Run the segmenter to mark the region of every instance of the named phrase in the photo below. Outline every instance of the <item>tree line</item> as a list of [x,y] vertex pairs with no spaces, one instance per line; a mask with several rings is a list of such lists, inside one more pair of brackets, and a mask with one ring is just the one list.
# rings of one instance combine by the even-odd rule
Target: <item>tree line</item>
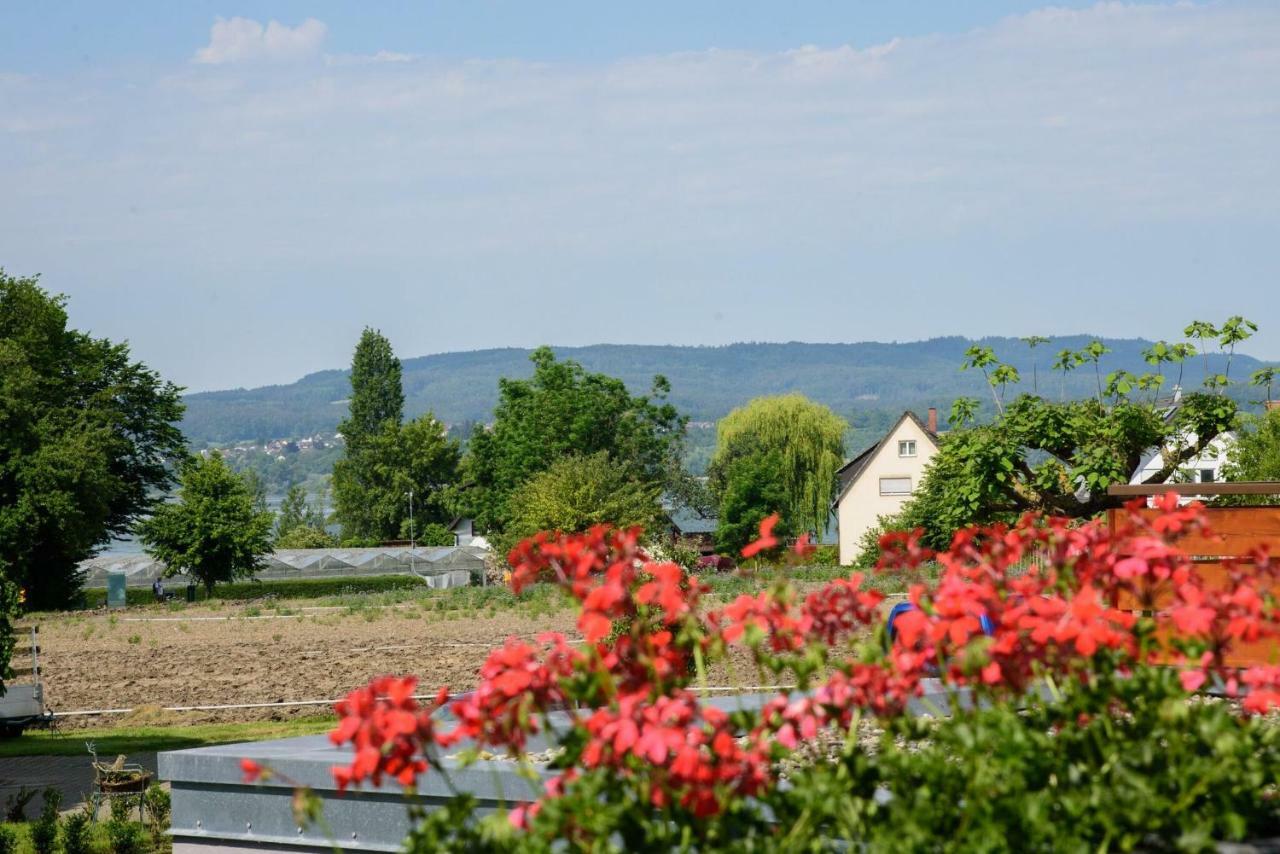
[[[339,427],[346,444],[333,470],[331,515],[294,485],[277,514],[268,512],[260,479],[235,472],[215,450],[192,455],[179,428],[183,391],[131,357],[127,347],[68,328],[65,297],[48,294],[36,280],[0,273],[0,663],[9,659],[12,617],[22,609],[61,608],[77,602],[81,581],[78,565],[115,537],[134,530],[151,554],[208,586],[255,573],[269,549],[374,544],[407,538],[428,546],[452,544],[451,521],[469,517],[500,553],[521,539],[543,530],[577,531],[599,523],[643,526],[659,539],[672,509],[716,519],[715,546],[731,554],[751,539],[762,518],[779,513],[778,535],[821,534],[826,527],[849,425],[827,407],[796,394],[753,399],[720,419],[705,478],[693,476],[683,464],[689,421],[670,401],[671,383],[656,374],[646,394],[632,394],[623,380],[590,370],[543,347],[531,352],[532,376],[500,380],[491,423],[471,425],[466,448],[431,412],[406,421],[402,365],[385,336],[366,328],[353,354],[349,413]],[[1023,390],[1022,371],[981,344],[966,353],[966,366],[984,375],[995,417],[980,419],[977,400],[960,397],[951,409],[949,429],[914,499],[885,527],[920,528],[930,544],[944,546],[955,530],[1036,510],[1084,518],[1115,504],[1105,487],[1128,480],[1144,453],[1158,448],[1162,462],[1153,480],[1177,479],[1183,466],[1227,430],[1244,430],[1228,471],[1235,477],[1280,477],[1280,411],[1255,420],[1241,414],[1230,373],[1237,347],[1257,326],[1238,316],[1219,326],[1198,322],[1186,328],[1187,342],[1156,342],[1147,352],[1148,373],[1102,372],[1103,343],[1058,352],[1053,369],[1094,373],[1094,395],[1071,401],[1041,369],[1037,351],[1047,340],[1028,337],[1031,390]],[[1202,386],[1169,405],[1167,387],[1181,385],[1192,361],[1203,365]],[[1251,386],[1272,399],[1275,369],[1263,368],[1252,375]]]

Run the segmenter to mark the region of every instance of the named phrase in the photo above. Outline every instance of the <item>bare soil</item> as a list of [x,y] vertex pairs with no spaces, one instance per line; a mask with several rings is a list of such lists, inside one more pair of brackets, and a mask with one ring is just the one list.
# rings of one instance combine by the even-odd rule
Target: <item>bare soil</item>
[[173,713],[159,711],[164,707],[335,699],[380,674],[417,674],[425,694],[445,685],[456,692],[472,688],[487,653],[510,635],[532,640],[539,633],[555,629],[574,637],[574,614],[568,610],[534,616],[514,610],[473,613],[425,611],[412,603],[353,611],[319,610],[286,617],[258,616],[252,607],[183,610],[129,609],[122,612],[45,616],[39,621],[47,704],[55,711],[132,708],[134,715],[59,718],[60,727],[142,724],[280,719],[325,713],[325,706],[310,706]]

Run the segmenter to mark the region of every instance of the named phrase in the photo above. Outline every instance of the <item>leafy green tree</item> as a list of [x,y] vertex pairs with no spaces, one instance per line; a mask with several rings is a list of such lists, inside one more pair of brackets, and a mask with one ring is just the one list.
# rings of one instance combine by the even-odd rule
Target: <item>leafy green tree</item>
[[300,485],[293,485],[289,489],[284,498],[277,513],[275,523],[275,536],[277,540],[285,536],[295,529],[306,525],[307,508],[306,490]]
[[778,511],[780,519],[774,530],[775,536],[788,536],[796,529],[786,512],[790,497],[785,487],[786,465],[781,451],[774,448],[762,452],[742,455],[728,461],[722,476],[723,480],[718,521],[715,537],[716,548],[722,553],[735,555],[747,544],[756,538],[761,520]]
[[92,337],[67,327],[66,298],[46,293],[34,278],[9,277],[0,270],[0,588],[7,583],[25,590],[26,606],[35,610],[65,607],[77,598],[81,582],[77,565],[113,538],[127,533],[172,483],[169,464],[185,455],[185,442],[176,424],[184,412],[179,389],[130,357],[128,346]]
[[[1086,519],[1123,503],[1123,499],[1106,495],[1109,485],[1128,482],[1150,451],[1159,451],[1161,464],[1145,483],[1170,483],[1189,461],[1199,456],[1218,436],[1237,425],[1237,404],[1224,394],[1199,392],[1183,395],[1176,406],[1159,405],[1153,397],[1135,398],[1132,393],[1149,389],[1156,381],[1135,377],[1126,371],[1110,372],[1104,388],[1100,363],[1108,348],[1096,341],[1077,353],[1061,352],[1054,367],[1064,371],[1092,361],[1098,384],[1098,398],[1054,403],[1034,394],[1023,394],[1003,409],[992,423],[962,425],[945,435],[916,493],[890,525],[895,528],[924,528],[928,545],[945,548],[954,531],[965,526],[1012,520],[1028,510]],[[1157,346],[1148,351],[1148,362],[1157,367],[1186,359],[1186,349]],[[1187,327],[1199,337],[1219,334],[1210,323]],[[1232,328],[1247,331],[1254,326],[1241,318]],[[1233,344],[1225,335],[1221,344],[1226,353]],[[996,364],[993,353],[986,364]]]
[[377,542],[398,538],[408,525],[410,492],[415,503],[415,517],[424,524],[447,520],[449,515],[444,503],[445,488],[452,485],[457,475],[460,458],[459,442],[448,438],[445,427],[429,413],[402,426],[403,398],[401,366],[385,336],[366,328],[355,351],[352,368],[350,416],[339,427],[346,440],[346,454],[335,463],[333,477],[335,516],[342,526],[344,541]]
[[272,514],[255,508],[253,494],[245,480],[230,469],[218,453],[214,452],[207,457],[191,460],[183,467],[177,502],[160,505],[150,518],[139,524],[138,530],[147,552],[167,565],[169,574],[188,573],[211,591],[217,583],[252,576],[260,568],[262,555],[271,550]]
[[456,538],[447,525],[437,522],[430,522],[416,530],[416,541],[419,546],[432,547],[443,547],[455,545]]
[[380,332],[366,327],[354,352],[350,380],[352,392],[349,407],[349,416],[341,423],[339,430],[345,438],[348,448],[359,447],[365,438],[379,435],[387,423],[399,424],[402,420],[404,400],[401,362],[394,354],[390,342]]
[[[1224,479],[1228,481],[1280,481],[1280,409],[1273,409],[1262,415],[1246,418],[1227,454],[1227,462],[1223,469]],[[1274,504],[1275,496],[1223,496],[1219,498],[1219,503],[1238,504]]]
[[443,424],[429,414],[403,425],[385,421],[380,432],[366,438],[358,451],[350,454],[336,465],[333,478],[334,500],[345,538],[377,542],[408,536],[409,492],[413,493],[415,522],[419,525],[449,521],[450,514],[444,503],[445,490],[456,480],[460,458],[458,443],[448,438]]
[[[836,485],[836,472],[843,460],[843,437],[849,425],[828,408],[799,394],[757,398],[732,411],[719,422],[717,430],[717,451],[708,470],[713,488],[721,497],[721,511],[733,477],[733,462],[742,457],[778,454],[779,464],[774,470],[780,478],[783,501],[768,512],[778,511],[795,529],[822,532],[825,528]],[[753,477],[759,472],[752,468]]]
[[[318,548],[322,546],[283,545],[287,542],[296,542],[304,538],[309,542],[316,542],[331,539],[325,531],[325,521],[324,514],[320,507],[308,502],[305,488],[299,484],[293,484],[288,490],[276,515],[274,536],[278,548]],[[307,534],[291,535],[302,529],[311,529],[320,533],[322,537]]]
[[329,548],[339,545],[337,539],[320,528],[304,524],[292,528],[285,533],[276,537],[274,547],[278,549],[310,549]]
[[584,531],[597,524],[609,524],[620,527],[640,526],[650,529],[654,528],[661,514],[658,484],[634,479],[626,467],[617,464],[603,451],[587,456],[563,457],[519,486],[510,497],[509,521],[504,534],[495,545],[509,547],[524,538],[545,530],[569,533]]
[[655,377],[649,396],[633,396],[621,380],[589,371],[573,360],[558,361],[550,347],[540,347],[530,357],[535,371],[529,379],[501,379],[493,426],[472,435],[457,504],[461,513],[473,517],[480,529],[491,536],[502,533],[509,525],[510,497],[522,484],[567,456],[590,456],[604,451],[629,480],[662,488],[678,465],[687,421],[665,399],[670,386],[662,376]]

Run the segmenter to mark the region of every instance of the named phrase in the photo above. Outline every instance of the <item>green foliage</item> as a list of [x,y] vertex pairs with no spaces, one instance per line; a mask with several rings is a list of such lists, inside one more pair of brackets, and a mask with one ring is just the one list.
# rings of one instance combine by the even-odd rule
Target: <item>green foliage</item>
[[403,416],[404,397],[402,387],[402,367],[400,361],[394,354],[389,341],[377,331],[366,327],[354,352],[350,376],[351,392],[348,418],[338,426],[346,441],[348,449],[358,449],[367,438],[380,434],[388,423],[399,424]]
[[329,447],[306,448],[294,451],[287,447],[282,453],[270,453],[265,448],[256,446],[250,449],[222,448],[227,462],[237,472],[254,471],[269,494],[281,494],[298,483],[317,487],[331,474],[336,461],[342,457],[346,447],[340,444]]
[[[1022,710],[1005,703],[957,714],[936,723],[908,718],[887,732],[872,780],[890,796],[843,826],[871,850],[1007,850],[1012,839],[1022,851],[1076,851],[1108,849],[1211,850],[1218,840],[1268,837],[1280,829],[1280,816],[1268,793],[1280,772],[1280,730],[1257,719],[1240,720],[1226,703],[1213,700],[1187,702],[1172,668],[1142,668],[1129,678],[1102,677],[1102,685],[1068,680],[1053,701],[1033,702]],[[795,783],[798,790],[814,778],[817,790],[810,800],[823,817],[837,822],[836,806],[823,806],[822,792],[831,791],[842,775],[808,768]],[[845,775],[866,780],[865,758],[855,755],[842,759]],[[1125,715],[1107,714],[1108,706],[1127,710]]]
[[83,810],[77,810],[64,817],[61,829],[62,844],[65,854],[90,854],[91,850],[90,833],[90,816]]
[[276,548],[323,548],[336,545],[337,541],[326,532],[324,514],[319,505],[308,504],[305,487],[295,484],[289,488],[276,515],[274,540]]
[[5,800],[5,822],[20,822],[25,820],[25,811],[27,806],[39,792],[34,789],[29,789],[24,786],[20,786],[17,791],[10,793]]
[[[952,414],[953,431],[945,435],[916,493],[890,525],[923,529],[930,547],[945,548],[953,532],[968,525],[1011,521],[1027,511],[1050,512],[1074,518],[1088,518],[1123,502],[1106,494],[1109,485],[1127,482],[1153,449],[1161,450],[1161,466],[1146,482],[1169,483],[1186,464],[1237,423],[1239,410],[1233,398],[1221,393],[1226,375],[1209,375],[1206,360],[1206,392],[1184,394],[1173,408],[1139,393],[1157,391],[1163,383],[1163,366],[1184,361],[1190,346],[1158,342],[1145,350],[1145,362],[1162,372],[1138,377],[1123,369],[1108,372],[1104,386],[1101,362],[1111,349],[1100,341],[1092,341],[1079,351],[1062,350],[1054,366],[1064,373],[1086,363],[1095,365],[1096,398],[1055,403],[1035,394],[1023,394],[1006,406],[991,424],[971,424],[972,401],[958,400]],[[1242,318],[1231,318],[1222,330],[1200,321],[1185,330],[1191,337],[1219,340],[1228,371],[1233,343],[1249,335],[1254,326]],[[971,348],[967,364],[988,371],[999,362],[989,349]],[[878,551],[868,539],[861,544],[868,560]]]
[[532,476],[512,493],[508,501],[508,521],[501,539],[494,544],[502,554],[520,540],[542,531],[581,532],[599,524],[610,524],[616,527],[655,527],[661,513],[659,485],[634,479],[628,468],[614,462],[604,451],[587,456],[569,456],[554,461],[546,470]]
[[[1228,481],[1280,481],[1280,409],[1273,409],[1260,416],[1247,418],[1237,434],[1235,443],[1229,448],[1227,462],[1223,469],[1224,479]],[[1217,502],[1227,504],[1272,504],[1277,502],[1276,496],[1221,496]]]
[[455,546],[456,538],[447,526],[438,522],[430,522],[415,531],[417,544],[421,546],[436,547]]
[[105,825],[112,854],[141,854],[145,849],[145,842],[141,827],[129,818],[132,812],[137,809],[138,798],[134,796],[116,797],[110,799],[110,818]]
[[426,523],[446,521],[450,515],[444,504],[444,490],[455,482],[460,458],[460,444],[447,436],[446,427],[429,413],[402,425],[403,397],[400,362],[392,352],[389,342],[377,332],[366,329],[355,351],[351,375],[351,415],[339,427],[346,441],[346,455],[335,464],[333,475],[335,515],[342,526],[344,540],[353,538],[375,542],[396,539],[409,515],[409,495],[412,491],[416,521]]
[[308,525],[301,525],[290,529],[287,533],[277,536],[273,546],[277,549],[307,549],[330,548],[335,547],[339,544],[337,539],[321,528]]
[[655,376],[649,397],[632,396],[620,379],[584,370],[576,361],[558,361],[550,348],[542,347],[531,354],[535,374],[527,380],[499,379],[499,395],[492,428],[475,433],[464,468],[464,484],[457,501],[460,512],[473,518],[481,530],[492,536],[506,531],[513,493],[524,483],[562,458],[605,453],[626,479],[661,487],[679,460],[686,420],[664,399],[670,388],[664,377]]
[[66,298],[48,295],[33,278],[11,278],[0,270],[0,556],[0,584],[8,580],[26,590],[28,608],[57,608],[74,601],[80,581],[76,566],[114,536],[127,532],[172,481],[166,464],[186,453],[184,440],[174,423],[183,415],[178,388],[130,358],[129,348],[67,328]]
[[142,795],[142,801],[146,824],[148,830],[151,836],[153,844],[159,844],[169,827],[172,808],[170,793],[161,785],[153,782]]
[[20,612],[19,590],[16,584],[7,580],[7,564],[0,556],[0,698],[5,692],[4,682],[12,675],[10,660],[16,644],[14,636],[12,618]]
[[[266,598],[288,599],[295,598],[316,598],[341,594],[368,594],[405,589],[418,589],[423,586],[421,580],[411,575],[380,575],[363,577],[257,581],[218,585],[212,592],[201,588],[197,592],[197,601],[217,600],[222,601],[247,601]],[[150,588],[126,588],[126,596],[128,605],[148,605],[154,600]],[[106,591],[102,589],[84,590],[83,601],[86,608],[100,608],[106,605]]]
[[[777,449],[740,456],[728,462],[722,474],[720,510],[715,538],[717,551],[727,554],[736,554],[747,544],[756,538],[761,520],[783,508],[788,507],[783,458]],[[792,531],[792,522],[783,514],[774,529],[775,536],[788,536]]]
[[215,451],[205,458],[191,461],[183,469],[177,503],[165,504],[158,508],[150,519],[139,525],[140,538],[149,554],[167,564],[170,573],[187,572],[211,591],[215,584],[253,575],[260,566],[260,556],[270,550],[271,513],[256,509],[254,497],[244,480],[229,468]]
[[307,524],[307,498],[305,489],[299,485],[292,485],[288,490],[276,514],[274,530],[275,537],[278,539],[296,528]]
[[18,838],[15,829],[7,823],[0,823],[0,854],[17,854],[18,848]]
[[445,491],[457,477],[460,455],[459,443],[448,438],[442,424],[429,414],[403,425],[387,421],[378,434],[366,437],[359,446],[348,445],[348,453],[335,467],[333,481],[336,515],[342,525],[344,539],[355,538],[375,543],[399,538],[408,531],[409,493],[413,493],[415,523],[421,525],[448,521],[451,515],[444,503]]
[[[762,497],[760,477],[770,471],[776,478],[782,501],[764,513],[780,512],[793,530],[825,531],[836,484],[836,471],[843,462],[843,438],[848,424],[824,406],[795,393],[783,396],[758,398],[731,412],[718,424],[718,446],[709,471],[713,490],[720,495],[720,514],[723,523],[728,495],[734,493],[730,509],[736,519],[725,528],[726,544],[740,538],[744,511]],[[734,467],[739,460],[749,457],[769,458],[767,463]],[[751,480],[751,486],[732,484],[734,472]],[[753,491],[757,497],[747,499]]]
[[30,838],[35,854],[53,854],[57,846],[59,810],[62,796],[60,790],[54,787],[48,787],[42,792],[43,802],[39,818],[32,825],[30,829]]

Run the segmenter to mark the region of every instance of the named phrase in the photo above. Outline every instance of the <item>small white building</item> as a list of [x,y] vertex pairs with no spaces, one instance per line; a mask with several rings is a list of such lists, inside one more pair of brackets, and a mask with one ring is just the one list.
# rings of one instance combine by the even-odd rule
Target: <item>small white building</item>
[[[1170,482],[1193,483],[1216,483],[1224,480],[1223,469],[1228,459],[1228,453],[1236,441],[1236,433],[1229,431],[1219,435],[1197,456],[1182,463]],[[1161,470],[1165,464],[1164,453],[1176,451],[1174,446],[1165,449],[1151,448],[1144,453],[1130,480],[1130,484],[1141,484]],[[1171,420],[1181,402],[1181,389],[1175,388],[1173,398],[1165,403],[1164,417]],[[1197,443],[1196,434],[1188,433],[1180,437],[1179,446]],[[1183,499],[1184,503],[1193,499],[1189,496]]]
[[880,516],[896,514],[919,486],[926,466],[938,449],[937,410],[930,408],[927,423],[908,410],[880,441],[860,453],[838,470],[838,489],[835,503],[840,563],[850,565],[858,555],[862,538],[868,530],[875,527]]

